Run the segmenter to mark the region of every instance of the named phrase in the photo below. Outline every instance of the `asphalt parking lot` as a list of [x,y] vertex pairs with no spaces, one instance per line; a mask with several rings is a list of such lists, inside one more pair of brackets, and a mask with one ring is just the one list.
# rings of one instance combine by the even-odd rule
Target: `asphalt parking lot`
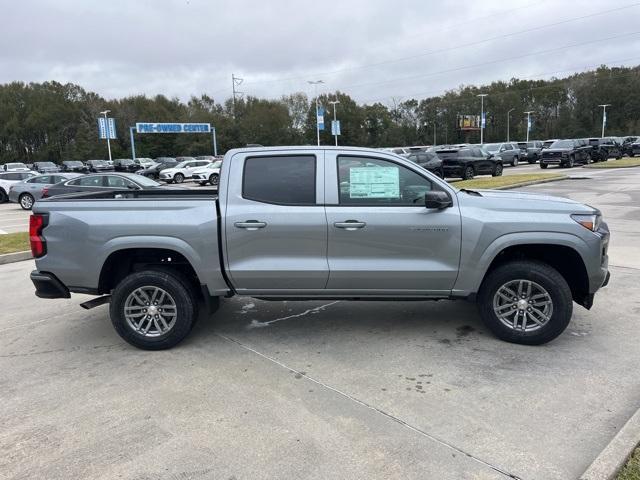
[[636,335],[640,304],[637,287],[640,271],[640,172],[636,169],[597,171],[574,169],[576,179],[533,186],[523,190],[566,196],[601,208],[612,232],[610,252],[612,283],[598,294],[591,312],[575,305],[573,320],[564,335],[543,347],[527,347],[496,341],[484,327],[473,305],[463,302],[267,302],[249,299],[228,299],[212,318],[202,318],[188,339],[171,351],[147,352],[134,349],[118,337],[110,325],[106,305],[86,312],[77,306],[87,298],[78,295],[69,300],[40,300],[35,297],[27,274],[35,267],[31,261],[0,266],[3,311],[0,320],[0,426],[0,478],[65,478],[202,479],[310,478],[565,479],[577,478],[640,406],[639,349]]

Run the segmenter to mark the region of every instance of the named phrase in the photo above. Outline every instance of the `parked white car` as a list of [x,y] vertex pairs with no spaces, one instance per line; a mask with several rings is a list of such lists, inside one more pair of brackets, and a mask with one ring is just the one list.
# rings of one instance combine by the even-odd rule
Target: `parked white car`
[[174,183],[180,184],[186,179],[191,179],[194,171],[203,167],[211,163],[211,160],[198,160],[194,159],[192,160],[184,161],[171,168],[165,169],[160,172],[160,180],[169,183]]
[[222,162],[221,160],[217,160],[209,164],[204,167],[196,169],[192,172],[192,176],[193,180],[200,183],[200,185],[205,186],[208,182],[213,186],[217,186],[219,182],[219,178]]
[[11,186],[19,183],[29,178],[38,174],[27,169],[26,171],[0,171],[0,203],[4,203],[8,201],[9,197],[9,193]]
[[11,163],[7,163],[2,166],[2,170],[0,171],[11,172],[31,172],[31,171],[24,163],[18,162],[15,162]]

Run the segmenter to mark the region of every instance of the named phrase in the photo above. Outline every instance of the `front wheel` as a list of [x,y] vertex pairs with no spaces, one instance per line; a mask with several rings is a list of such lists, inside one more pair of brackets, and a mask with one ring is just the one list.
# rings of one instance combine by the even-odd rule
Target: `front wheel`
[[180,174],[182,173],[178,173],[176,174],[175,174],[173,179],[176,184],[181,184],[184,180],[184,175]]
[[141,349],[152,350],[168,349],[176,345],[185,338],[190,331],[197,317],[197,302],[189,281],[178,272],[163,270],[147,270],[130,274],[117,285],[112,294],[110,305],[110,317],[115,330],[128,343]]
[[8,201],[8,197],[5,191],[1,188],[0,189],[0,204],[5,203]]
[[23,210],[31,210],[33,206],[34,202],[34,199],[32,195],[28,193],[24,193],[19,197],[19,201],[20,205]]
[[542,169],[546,169],[548,168],[548,164],[544,163],[540,163],[540,168]]
[[462,178],[464,180],[469,180],[474,178],[475,172],[473,167],[472,166],[468,166],[464,168]]
[[561,334],[567,327],[571,319],[573,306],[571,290],[563,276],[556,270],[544,262],[522,260],[506,263],[491,271],[484,280],[478,295],[478,305],[482,319],[488,328],[499,338],[509,342],[527,345],[539,345],[549,342]]
[[512,161],[512,166],[514,167],[518,166],[519,162],[519,160],[517,156],[515,156]]
[[503,166],[501,163],[497,163],[494,168],[492,172],[492,175],[493,177],[502,176],[503,172]]
[[217,174],[211,174],[209,178],[209,183],[213,186],[217,186],[218,184],[219,178]]

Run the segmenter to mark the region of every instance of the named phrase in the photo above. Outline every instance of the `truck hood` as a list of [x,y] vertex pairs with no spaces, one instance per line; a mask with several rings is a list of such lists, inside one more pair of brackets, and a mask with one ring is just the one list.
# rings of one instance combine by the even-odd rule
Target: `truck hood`
[[501,209],[544,212],[545,211],[565,211],[573,213],[590,213],[599,212],[597,209],[573,200],[561,197],[531,193],[519,192],[508,190],[476,190],[481,195],[475,195],[464,192],[458,192],[458,197],[463,204],[467,204],[472,199],[471,203],[478,206],[485,206],[489,207],[494,204]]

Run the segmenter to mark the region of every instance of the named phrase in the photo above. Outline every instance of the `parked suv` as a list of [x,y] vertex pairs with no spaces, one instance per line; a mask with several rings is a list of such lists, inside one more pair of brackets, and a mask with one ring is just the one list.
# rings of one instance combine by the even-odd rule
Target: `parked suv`
[[42,174],[52,173],[56,173],[60,172],[60,168],[55,163],[48,161],[44,161],[42,162],[34,162],[32,170],[36,171]]
[[541,152],[543,144],[541,141],[531,141],[527,142],[518,142],[518,146],[519,146],[522,152],[522,159],[527,160],[529,164],[533,164],[537,162],[541,156]]
[[463,179],[471,179],[476,175],[488,174],[494,176],[501,176],[503,169],[502,159],[491,154],[485,155],[480,147],[445,147],[436,151],[436,153],[443,163],[443,169],[445,177],[459,177]]
[[544,169],[553,164],[563,167],[567,167],[571,168],[577,163],[586,164],[591,162],[591,153],[593,149],[586,140],[570,139],[558,140],[551,144],[550,147],[543,149],[540,161],[540,167]]
[[[160,173],[161,171],[166,169],[175,167],[178,163],[172,158],[165,157],[161,157],[154,160],[155,164],[146,168],[136,171],[136,173],[155,180],[159,179]],[[160,158],[165,158],[161,162]]]
[[96,173],[107,172],[114,171],[114,167],[105,160],[87,160],[86,164],[88,168],[89,172]]
[[197,160],[190,157],[181,157],[184,158],[191,158],[191,160],[182,161],[174,167],[162,170],[160,173],[160,179],[168,183],[174,183],[180,184],[186,179],[191,179],[194,171],[211,163],[209,160]]
[[407,159],[419,165],[433,173],[441,178],[444,178],[444,174],[443,163],[436,153],[430,152],[414,152],[407,155],[406,156]]
[[482,147],[490,153],[501,159],[503,165],[508,164],[514,167],[518,165],[521,155],[521,151],[517,144],[509,142],[497,143],[483,144]]
[[61,171],[71,173],[88,173],[88,168],[84,163],[80,161],[63,161],[61,165]]
[[115,171],[122,172],[128,172],[132,173],[138,170],[139,167],[132,159],[123,158],[119,159],[114,159],[114,167]]

